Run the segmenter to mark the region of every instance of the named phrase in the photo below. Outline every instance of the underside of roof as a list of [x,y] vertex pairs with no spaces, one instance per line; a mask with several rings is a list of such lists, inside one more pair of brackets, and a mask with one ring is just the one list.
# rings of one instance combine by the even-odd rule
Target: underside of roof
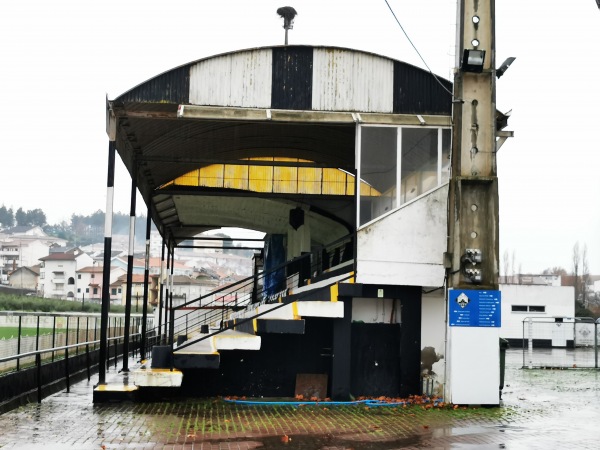
[[[226,167],[250,165],[272,171],[261,180],[265,183],[304,181],[301,168],[312,169],[325,180],[324,169],[336,169],[352,178],[355,174],[356,132],[358,123],[421,125],[423,120],[430,125],[448,125],[451,107],[451,84],[415,67],[380,56],[354,50],[325,47],[288,46],[245,50],[203,59],[174,69],[145,82],[107,103],[107,131],[130,174],[134,177],[155,224],[164,238],[178,242],[209,229],[235,226],[271,233],[285,234],[289,226],[289,210],[299,207],[304,210],[314,243],[327,243],[355,230],[355,192],[345,191],[332,196],[323,190],[239,188],[239,175]],[[209,173],[199,169],[222,166],[211,171],[222,173],[220,182],[173,183],[177,179],[191,173]]]

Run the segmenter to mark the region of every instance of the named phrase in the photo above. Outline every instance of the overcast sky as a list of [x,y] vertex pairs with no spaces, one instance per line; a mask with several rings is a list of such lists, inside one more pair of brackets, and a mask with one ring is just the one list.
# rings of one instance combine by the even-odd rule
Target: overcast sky
[[[105,95],[111,99],[152,77],[177,66],[216,54],[247,48],[283,44],[282,20],[276,14],[277,7],[291,5],[299,12],[289,38],[291,44],[330,45],[369,51],[426,68],[392,16],[384,0],[291,0],[287,3],[273,0],[165,1],[17,0],[0,2],[0,78],[1,84],[0,127],[0,206],[44,209],[50,224],[69,219],[72,212],[87,214],[105,207],[108,138],[105,132]],[[571,271],[573,243],[587,244],[591,272],[600,273],[600,151],[598,140],[600,117],[600,12],[594,0],[551,1],[533,0],[498,0],[496,6],[497,66],[509,55],[518,58],[497,84],[497,109],[512,112],[508,129],[515,130],[515,138],[507,142],[497,155],[500,190],[500,252],[508,251],[524,272],[539,272],[549,266],[562,266]],[[451,80],[454,63],[456,3],[449,0],[388,0],[409,36],[433,72]],[[115,210],[129,212],[130,179],[119,164],[115,188]]]

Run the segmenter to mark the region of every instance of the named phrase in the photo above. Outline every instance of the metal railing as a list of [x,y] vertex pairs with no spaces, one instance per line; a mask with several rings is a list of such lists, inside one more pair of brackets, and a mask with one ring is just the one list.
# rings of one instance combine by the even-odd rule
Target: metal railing
[[[19,334],[17,338],[2,341],[5,345],[4,353],[7,352],[7,341],[16,341],[17,351],[12,354],[0,356],[0,365],[3,369],[0,375],[0,383],[5,379],[26,370],[35,370],[37,401],[41,402],[43,395],[42,391],[45,383],[53,383],[59,380],[65,380],[66,390],[70,391],[72,372],[79,373],[82,369],[80,364],[74,371],[69,359],[85,356],[85,368],[89,382],[91,377],[92,369],[101,363],[109,365],[112,359],[116,368],[119,357],[130,357],[122,354],[123,343],[125,339],[124,316],[120,315],[110,315],[109,320],[109,329],[107,359],[103,362],[98,361],[92,362],[96,357],[100,343],[99,334],[99,327],[100,319],[99,315],[64,314],[43,313],[1,312],[0,316],[12,318],[17,317]],[[132,316],[132,323],[129,328],[129,336],[132,343],[130,347],[132,356],[136,357],[142,338],[140,331],[142,316]],[[36,329],[36,336],[21,336],[23,318],[28,316],[35,317]],[[45,381],[42,372],[42,368],[53,363],[60,363],[64,366],[62,376],[49,376]],[[44,335],[40,334],[40,322],[54,323],[52,334]],[[22,344],[28,340],[31,347],[34,342],[35,346],[32,350],[22,351]],[[55,327],[58,318],[66,320],[65,326],[60,328]],[[69,326],[71,321],[78,323],[74,330]],[[81,319],[86,319],[86,328],[80,326]],[[90,319],[94,319],[94,327],[90,328]],[[26,392],[15,392],[15,398]],[[45,336],[45,340],[39,339]]]
[[[12,370],[20,370],[22,364],[33,363],[33,358],[17,355],[26,354],[35,351],[47,352],[50,359],[54,362],[55,354],[51,349],[67,345],[96,341],[100,335],[100,314],[88,313],[57,313],[6,311],[0,311],[0,329],[15,329],[15,335],[0,341],[0,358],[12,356],[18,356],[11,363],[0,362],[0,373]],[[108,324],[108,338],[125,334],[125,320],[123,314],[110,314]],[[130,334],[139,332],[142,315],[131,315]]]
[[[302,287],[313,279],[324,278],[326,273],[335,274],[337,268],[342,271],[353,271],[351,265],[354,260],[354,235],[349,235],[311,253],[307,253],[277,266],[229,285],[170,309],[169,322],[165,326],[164,336],[173,349],[176,335],[188,336],[192,334],[202,333],[209,337],[225,331],[224,323],[232,313],[259,304],[279,302],[280,297],[284,297],[291,287]],[[253,319],[263,314],[251,318]]]

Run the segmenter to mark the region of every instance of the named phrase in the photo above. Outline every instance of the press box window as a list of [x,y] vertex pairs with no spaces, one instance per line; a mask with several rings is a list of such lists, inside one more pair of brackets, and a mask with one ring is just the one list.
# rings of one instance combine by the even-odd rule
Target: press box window
[[359,198],[359,223],[362,225],[385,214],[447,182],[449,178],[451,137],[451,129],[432,127],[407,127],[362,125],[360,130],[359,153],[360,157],[359,170],[360,183]]

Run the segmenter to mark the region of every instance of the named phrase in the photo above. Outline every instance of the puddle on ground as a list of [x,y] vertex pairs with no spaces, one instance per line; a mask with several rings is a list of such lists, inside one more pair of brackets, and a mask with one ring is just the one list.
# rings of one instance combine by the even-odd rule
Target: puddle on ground
[[421,447],[423,437],[411,437],[391,440],[372,442],[363,442],[345,439],[330,435],[288,435],[287,438],[280,436],[258,437],[249,439],[208,441],[203,441],[202,444],[222,446],[224,444],[230,445],[235,443],[250,442],[256,445],[256,449],[266,450],[275,449],[279,450],[284,449],[292,450],[296,449],[317,450],[321,449],[334,450],[385,450],[400,449],[408,447]]

